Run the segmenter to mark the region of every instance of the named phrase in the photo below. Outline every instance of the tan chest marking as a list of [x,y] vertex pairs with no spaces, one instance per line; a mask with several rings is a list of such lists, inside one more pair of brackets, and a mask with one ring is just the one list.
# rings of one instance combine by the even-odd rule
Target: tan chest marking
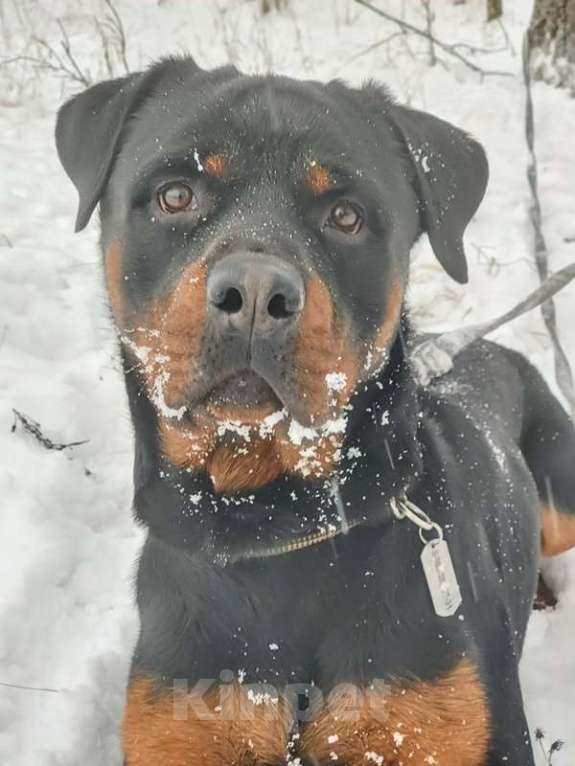
[[325,714],[318,721],[310,723],[303,731],[301,742],[302,754],[315,758],[322,764],[340,763],[349,766],[458,766],[485,766],[489,740],[489,718],[486,695],[471,663],[464,660],[447,675],[433,682],[397,683],[384,692],[375,690],[351,701],[344,693],[335,696]]

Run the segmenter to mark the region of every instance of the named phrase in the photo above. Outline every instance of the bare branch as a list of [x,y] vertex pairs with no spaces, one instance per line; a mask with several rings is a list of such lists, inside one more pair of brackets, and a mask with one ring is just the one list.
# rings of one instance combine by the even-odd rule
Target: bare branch
[[110,53],[110,48],[107,35],[102,24],[98,18],[94,16],[94,23],[101,40],[104,61],[107,73],[110,78],[114,77],[113,65]]
[[396,38],[406,34],[404,30],[391,34],[385,38],[371,45],[347,59],[343,63],[341,67],[345,66],[355,61],[373,51],[387,44]]
[[512,72],[508,72],[493,70],[486,70],[481,67],[459,53],[455,46],[444,43],[435,36],[427,32],[410,23],[396,17],[364,0],[355,0],[353,1],[367,8],[378,15],[406,30],[433,42],[433,44],[447,53],[460,61],[471,70],[483,76],[514,76]]
[[[55,64],[51,62],[48,58],[42,58],[38,56],[21,55],[6,59],[0,60],[0,66],[10,65],[17,63],[28,63],[40,69],[51,71],[57,74],[63,75],[75,81],[79,81],[82,85],[90,85],[90,81],[86,82],[85,78],[79,79],[76,73],[66,68],[54,53],[54,58],[58,59],[59,63]],[[39,44],[40,40],[34,40]]]
[[435,51],[432,25],[433,25],[434,15],[431,7],[430,0],[420,0],[425,12],[427,36],[429,43],[429,65],[434,66],[437,62]]
[[78,81],[83,82],[88,87],[91,83],[90,78],[81,70],[72,52],[70,40],[67,32],[61,20],[57,18],[57,23],[62,35],[62,39],[59,43],[64,51],[66,58],[72,70],[76,73]]
[[118,43],[119,55],[126,74],[130,73],[130,68],[127,59],[127,42],[124,25],[119,14],[112,1],[113,0],[103,0],[109,9],[111,14],[111,26],[115,32]]

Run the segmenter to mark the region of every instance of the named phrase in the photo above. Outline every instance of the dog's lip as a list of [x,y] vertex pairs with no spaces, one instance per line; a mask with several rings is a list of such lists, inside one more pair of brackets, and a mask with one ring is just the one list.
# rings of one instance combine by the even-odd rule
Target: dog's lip
[[204,396],[202,403],[209,408],[225,409],[252,408],[257,409],[273,405],[273,409],[280,409],[283,405],[281,400],[272,387],[263,376],[251,369],[242,369],[217,382]]
[[268,376],[248,367],[226,373],[199,390],[187,401],[186,418],[206,417],[220,419],[244,420],[256,423],[275,412],[283,411],[303,427],[315,429],[322,427],[322,422],[306,409],[305,402],[305,395],[298,394],[297,390],[292,388],[285,378]]

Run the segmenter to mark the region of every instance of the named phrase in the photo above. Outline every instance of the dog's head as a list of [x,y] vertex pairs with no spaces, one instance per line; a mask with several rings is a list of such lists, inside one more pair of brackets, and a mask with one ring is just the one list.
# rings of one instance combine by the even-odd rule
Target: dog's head
[[315,476],[329,472],[339,457],[351,395],[382,371],[399,328],[412,244],[424,230],[438,259],[451,277],[463,283],[468,276],[461,235],[483,196],[488,173],[483,149],[465,133],[432,116],[397,105],[383,89],[372,85],[356,90],[339,83],[300,82],[278,76],[249,77],[227,67],[206,73],[187,58],[161,62],[146,72],[96,85],[68,102],[60,111],[56,135],[60,159],[79,192],[78,229],[83,228],[100,201],[106,277],[112,311],[128,364],[139,377],[141,392],[154,405],[162,454],[170,464],[208,473],[219,493],[265,485],[284,472]]

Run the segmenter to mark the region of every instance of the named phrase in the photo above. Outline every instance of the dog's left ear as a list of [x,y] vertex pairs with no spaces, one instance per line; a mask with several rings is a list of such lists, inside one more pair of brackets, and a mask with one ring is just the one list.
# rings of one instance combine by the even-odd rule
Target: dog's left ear
[[413,165],[415,189],[419,202],[422,227],[427,233],[435,255],[448,274],[458,282],[465,283],[468,279],[468,270],[463,244],[463,234],[470,220],[476,211],[484,195],[488,178],[488,165],[486,155],[481,145],[465,132],[440,119],[429,114],[394,104],[388,104],[385,115],[405,144]]
[[427,232],[434,254],[448,274],[459,283],[467,283],[468,273],[462,235],[484,196],[488,178],[488,162],[482,146],[464,131],[430,114],[399,105],[385,88],[371,81],[355,92],[360,98],[361,107],[368,109],[372,126],[381,129],[383,121],[388,138],[390,133],[408,158],[411,181],[418,203],[421,230]]

